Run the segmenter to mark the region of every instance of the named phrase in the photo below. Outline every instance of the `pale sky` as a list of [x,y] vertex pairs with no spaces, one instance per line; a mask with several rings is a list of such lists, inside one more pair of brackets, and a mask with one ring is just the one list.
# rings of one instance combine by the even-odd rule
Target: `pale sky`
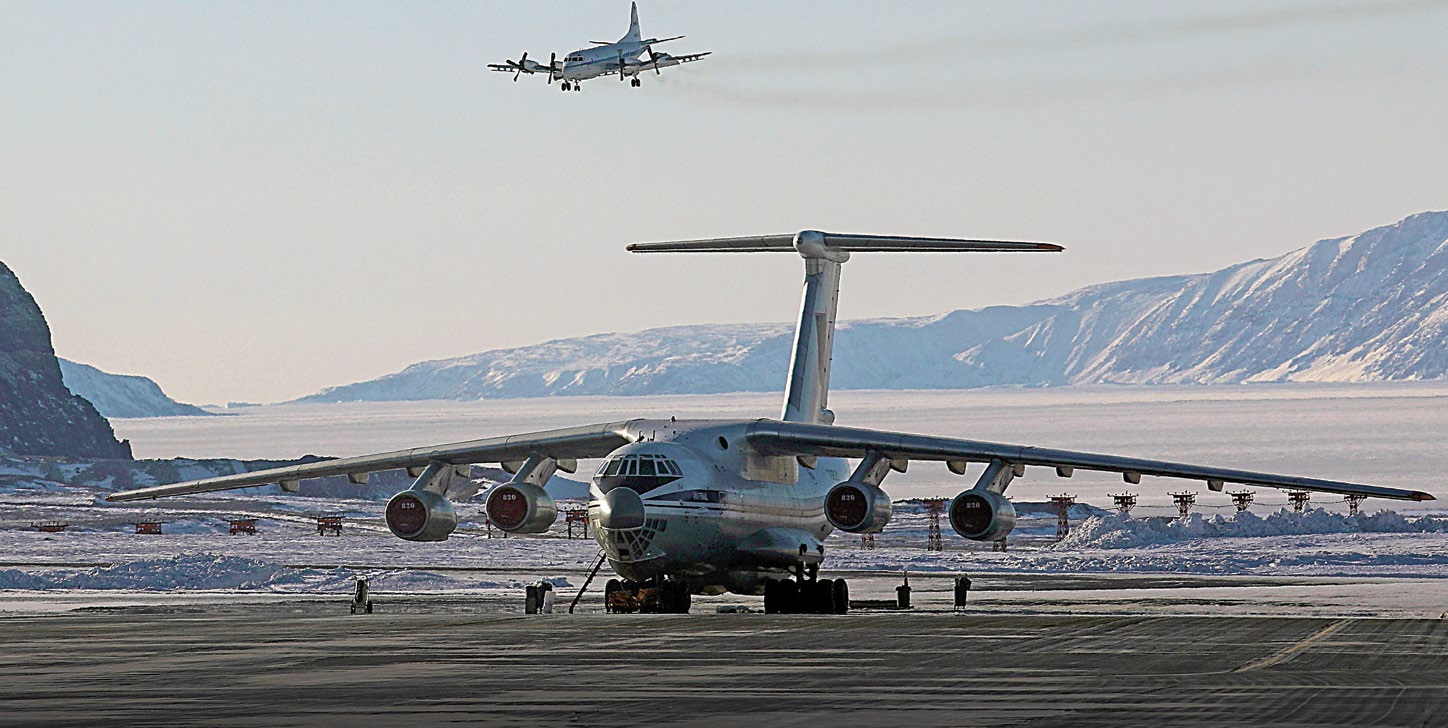
[[845,269],[842,317],[908,316],[1038,300],[1098,281],[1211,270],[1448,206],[1448,0],[1370,2],[819,2],[639,3],[644,35],[688,35],[665,49],[716,55],[633,88],[605,78],[565,95],[536,75],[517,82],[484,68],[527,50],[536,60],[623,35],[628,2],[0,2],[0,259],[12,267],[46,312],[60,355],[116,372],[148,375],[183,402],[276,401],[391,372],[413,362],[585,334],[679,324],[792,320],[798,306],[800,260],[787,256],[629,256],[628,241],[786,232],[810,228],[848,232],[1047,240],[1068,246],[1061,256],[857,256]]

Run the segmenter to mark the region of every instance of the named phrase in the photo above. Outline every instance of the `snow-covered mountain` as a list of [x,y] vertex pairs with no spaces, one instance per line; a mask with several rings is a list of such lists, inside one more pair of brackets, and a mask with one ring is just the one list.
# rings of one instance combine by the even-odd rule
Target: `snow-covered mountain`
[[[1026,305],[956,311],[933,317],[842,322],[837,335],[832,386],[843,389],[967,388],[1005,385],[1028,386],[1103,383],[1225,383],[1299,381],[1341,382],[1448,378],[1448,212],[1427,212],[1354,236],[1320,241],[1277,258],[1246,262],[1211,273],[1132,280],[1088,287],[1061,297]],[[474,399],[571,395],[620,395],[782,390],[793,326],[786,324],[676,326],[626,334],[601,334],[418,364],[379,379],[327,389],[303,401]]]
[[177,402],[168,397],[154,381],[142,376],[112,374],[88,365],[62,359],[59,363],[64,384],[68,389],[92,403],[102,416],[109,418],[130,418],[203,415],[213,414],[195,406]]

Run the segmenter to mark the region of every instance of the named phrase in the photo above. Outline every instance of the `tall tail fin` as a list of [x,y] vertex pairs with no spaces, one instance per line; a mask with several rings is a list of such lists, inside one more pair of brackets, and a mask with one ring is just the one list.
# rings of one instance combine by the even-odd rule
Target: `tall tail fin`
[[784,421],[830,424],[834,415],[827,408],[829,381],[842,264],[848,260],[851,252],[1060,252],[1062,246],[1046,243],[833,234],[814,231],[804,231],[797,234],[635,244],[627,246],[631,252],[798,252],[805,260],[806,273],[802,305],[790,366],[782,417]]
[[637,43],[641,41],[641,35],[638,15],[637,2],[631,3],[631,17],[629,31],[618,43]]

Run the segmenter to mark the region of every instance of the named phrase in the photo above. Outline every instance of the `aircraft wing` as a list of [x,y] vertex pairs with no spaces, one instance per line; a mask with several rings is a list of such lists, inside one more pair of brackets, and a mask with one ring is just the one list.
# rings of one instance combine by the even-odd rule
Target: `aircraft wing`
[[108,501],[132,501],[275,484],[281,484],[284,490],[293,490],[300,480],[346,475],[359,482],[370,472],[407,469],[415,475],[434,462],[458,465],[485,463],[509,463],[522,461],[533,455],[565,460],[603,457],[619,447],[634,441],[628,430],[629,422],[618,422],[476,440],[323,461],[120,492],[107,496]]
[[897,460],[947,461],[955,472],[963,472],[965,463],[998,461],[1017,466],[1052,467],[1065,477],[1076,469],[1120,473],[1128,482],[1137,483],[1142,475],[1205,481],[1211,490],[1220,491],[1226,483],[1416,501],[1435,500],[1434,496],[1425,492],[1320,479],[1185,464],[1147,459],[863,429],[777,421],[761,421],[751,426],[747,439],[753,447],[767,454],[859,458],[873,451]]
[[[712,51],[693,54],[681,55],[673,55],[662,53],[656,55],[657,62],[644,59],[630,59],[625,61],[625,71],[630,75],[654,70],[656,65],[658,69],[664,69],[700,60],[707,56],[711,55]],[[608,70],[602,71],[597,75],[604,76],[618,75],[621,69],[616,65],[612,65]]]
[[701,53],[677,55],[669,55],[668,60],[674,62],[669,65],[675,65],[697,61],[711,54],[713,52],[701,52]]

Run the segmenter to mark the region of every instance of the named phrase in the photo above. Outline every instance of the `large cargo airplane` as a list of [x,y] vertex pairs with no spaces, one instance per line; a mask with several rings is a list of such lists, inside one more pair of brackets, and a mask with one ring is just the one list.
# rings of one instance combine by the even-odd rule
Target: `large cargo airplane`
[[564,91],[579,91],[583,81],[604,76],[618,75],[620,81],[628,80],[633,87],[641,86],[640,75],[650,70],[659,76],[661,69],[697,61],[711,54],[706,52],[677,56],[652,50],[654,45],[680,39],[685,36],[643,39],[640,31],[637,4],[632,3],[630,26],[625,35],[617,42],[593,41],[593,47],[577,50],[565,55],[561,63],[554,52],[546,66],[536,61],[529,60],[526,51],[518,61],[509,60],[501,64],[489,64],[488,69],[499,72],[512,73],[515,83],[522,74],[546,73],[549,85],[555,80],[561,81],[560,88]]
[[1057,252],[1061,246],[1043,243],[835,234],[807,230],[798,234],[634,244],[627,249],[637,253],[795,252],[805,260],[804,296],[789,369],[782,415],[777,419],[729,420],[631,420],[499,437],[332,460],[116,493],[108,501],[132,501],[277,483],[293,493],[302,479],[344,475],[361,484],[370,472],[406,469],[416,482],[387,502],[384,518],[393,535],[412,541],[442,541],[454,531],[458,520],[447,494],[472,464],[499,463],[513,478],[487,492],[484,509],[492,524],[508,533],[541,534],[554,523],[558,509],[543,487],[556,471],[575,472],[580,459],[603,459],[592,478],[588,516],[609,566],[623,579],[608,582],[609,602],[654,611],[687,612],[691,594],[764,594],[767,612],[844,613],[849,603],[846,581],[818,578],[827,536],[834,530],[860,534],[881,532],[892,517],[891,499],[880,486],[892,471],[904,472],[910,463],[941,463],[961,477],[976,467],[974,486],[963,489],[948,506],[948,521],[963,538],[996,542],[1011,533],[1017,514],[1006,493],[1013,480],[1036,468],[1068,478],[1077,470],[1114,472],[1135,485],[1145,476],[1203,480],[1211,491],[1222,491],[1226,483],[1419,501],[1435,498],[1427,492],[1112,455],[838,426],[827,402],[841,269],[854,252]]

